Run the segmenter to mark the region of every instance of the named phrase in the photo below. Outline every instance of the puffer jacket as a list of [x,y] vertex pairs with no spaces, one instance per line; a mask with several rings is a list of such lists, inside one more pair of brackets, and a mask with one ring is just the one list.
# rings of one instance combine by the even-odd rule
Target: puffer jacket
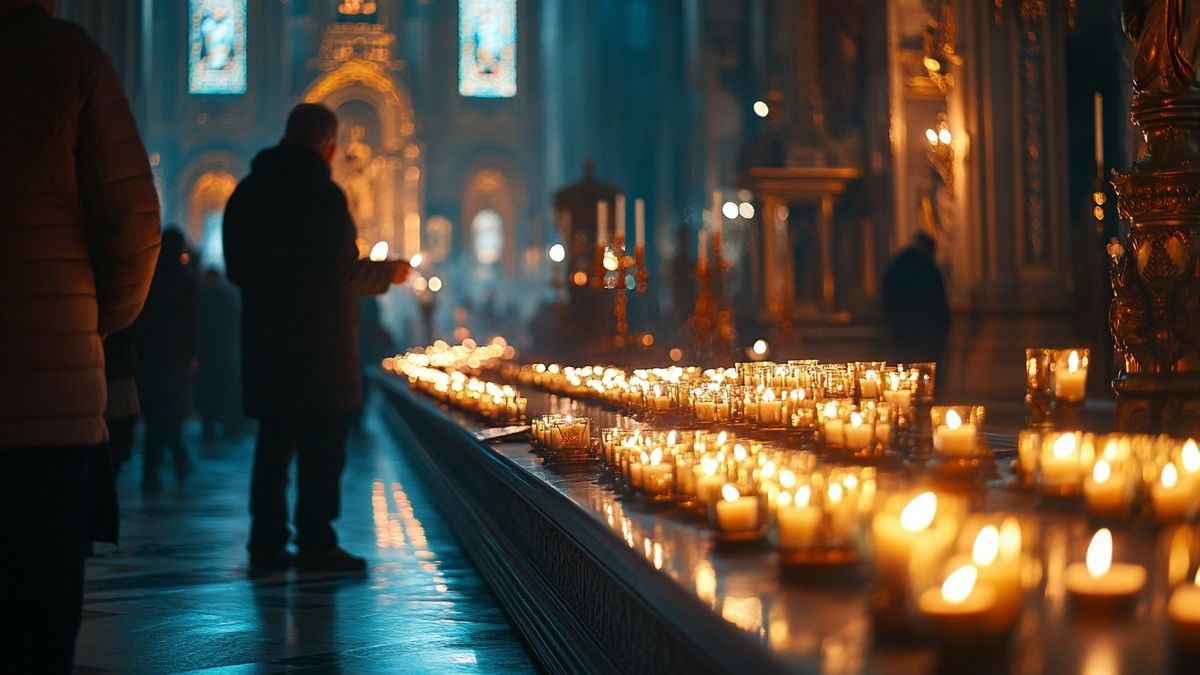
[[147,157],[127,100],[107,56],[78,26],[52,18],[37,6],[0,11],[0,90],[6,92],[0,110],[0,453],[4,448],[91,445],[104,442],[106,392],[102,336],[130,325],[141,311],[159,249],[159,207]]

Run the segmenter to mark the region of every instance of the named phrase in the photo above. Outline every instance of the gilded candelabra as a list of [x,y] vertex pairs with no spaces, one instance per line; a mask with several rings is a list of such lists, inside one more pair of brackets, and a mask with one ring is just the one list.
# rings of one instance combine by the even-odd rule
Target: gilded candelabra
[[716,354],[731,351],[734,335],[732,316],[732,309],[725,305],[723,280],[730,264],[724,259],[721,229],[714,229],[710,238],[711,266],[703,256],[697,261],[696,274],[699,285],[699,291],[692,314],[689,319],[695,338],[698,351]]

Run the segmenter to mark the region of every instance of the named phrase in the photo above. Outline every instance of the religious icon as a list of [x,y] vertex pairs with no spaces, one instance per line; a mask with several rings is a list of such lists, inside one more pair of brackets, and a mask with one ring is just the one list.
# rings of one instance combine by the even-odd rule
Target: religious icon
[[241,94],[246,92],[246,62],[245,58],[246,32],[245,24],[246,14],[245,0],[191,0],[189,79],[189,94]]
[[459,33],[460,43],[459,88],[461,95],[471,97],[511,97],[516,95],[516,21],[514,0],[461,0],[459,5],[460,17]]
[[360,234],[370,234],[375,226],[375,194],[377,167],[372,149],[366,141],[366,129],[360,125],[352,125],[350,129],[348,140],[343,144],[344,149],[339,156],[335,168],[336,179],[345,193],[348,206]]

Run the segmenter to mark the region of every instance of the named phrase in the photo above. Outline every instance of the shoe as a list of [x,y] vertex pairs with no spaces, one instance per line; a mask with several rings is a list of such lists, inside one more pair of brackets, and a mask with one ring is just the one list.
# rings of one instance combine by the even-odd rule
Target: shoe
[[286,570],[296,564],[296,556],[287,550],[282,548],[262,551],[251,551],[249,558],[250,570],[252,574],[261,574]]
[[296,558],[296,566],[300,571],[313,572],[358,573],[364,573],[368,567],[366,559],[351,554],[337,546],[312,553],[302,551]]

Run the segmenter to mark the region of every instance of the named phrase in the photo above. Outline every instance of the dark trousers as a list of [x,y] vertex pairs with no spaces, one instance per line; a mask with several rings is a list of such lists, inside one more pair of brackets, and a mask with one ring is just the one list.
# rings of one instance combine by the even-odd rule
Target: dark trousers
[[18,449],[0,449],[0,539],[5,547],[0,559],[0,606],[8,619],[0,635],[0,647],[5,671],[70,673],[73,667],[75,644],[81,621],[90,460],[97,448],[63,447],[43,447]]
[[175,415],[152,416],[148,414],[144,418],[145,428],[143,470],[143,482],[147,484],[157,484],[160,479],[160,471],[164,448],[170,449],[173,456],[173,465],[177,475],[183,477],[190,471],[190,461],[182,439],[182,430],[183,418]]
[[293,454],[297,459],[297,496],[295,513],[296,545],[303,552],[316,552],[337,546],[337,538],[331,523],[340,515],[340,480],[346,457],[346,444],[352,417],[347,411],[260,419],[251,488],[252,529],[249,550],[265,552],[284,548],[290,536],[286,495],[289,465]]

